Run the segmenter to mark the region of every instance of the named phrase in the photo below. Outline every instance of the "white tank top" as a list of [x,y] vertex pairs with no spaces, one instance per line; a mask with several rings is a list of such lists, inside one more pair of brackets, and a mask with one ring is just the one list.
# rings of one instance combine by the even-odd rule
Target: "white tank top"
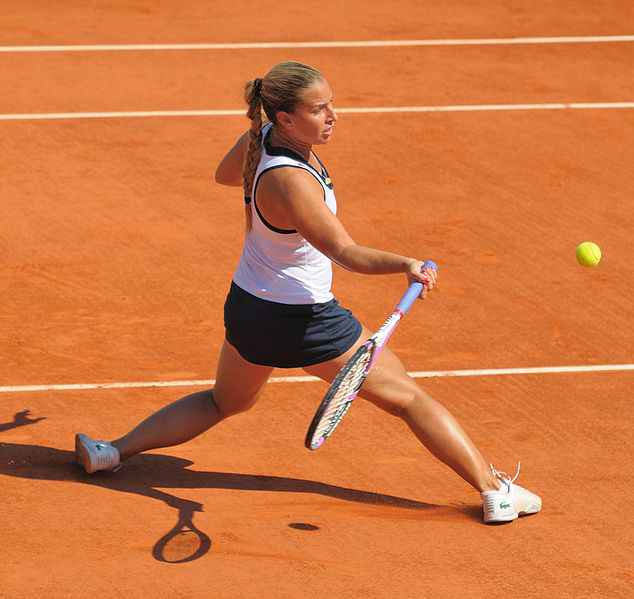
[[332,266],[331,260],[313,246],[296,231],[279,229],[265,221],[257,208],[257,188],[260,177],[270,170],[281,167],[300,168],[310,172],[321,185],[324,191],[324,200],[332,212],[336,215],[336,201],[331,182],[325,167],[318,161],[321,166],[321,172],[290,150],[271,146],[268,140],[271,124],[263,128],[263,142],[262,155],[254,177],[251,208],[253,219],[252,229],[246,233],[245,242],[240,261],[233,279],[239,287],[257,297],[271,301],[289,304],[311,304],[331,301]]

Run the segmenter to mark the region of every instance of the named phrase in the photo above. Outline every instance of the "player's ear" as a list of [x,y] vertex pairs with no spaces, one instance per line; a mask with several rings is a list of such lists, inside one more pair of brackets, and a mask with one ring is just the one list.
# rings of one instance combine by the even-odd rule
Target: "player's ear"
[[293,120],[292,115],[284,111],[280,111],[277,115],[277,120],[279,125],[284,128],[289,129],[293,127]]

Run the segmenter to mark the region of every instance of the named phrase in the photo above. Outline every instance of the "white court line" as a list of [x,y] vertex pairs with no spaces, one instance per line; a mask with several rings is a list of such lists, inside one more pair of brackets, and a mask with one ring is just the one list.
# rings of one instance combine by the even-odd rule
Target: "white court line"
[[95,119],[118,118],[140,118],[163,117],[218,116],[246,116],[246,109],[241,110],[189,110],[157,111],[138,111],[116,112],[93,112],[71,113],[48,113],[0,114],[0,120],[42,120],[73,119]]
[[227,43],[123,44],[95,45],[68,45],[0,46],[0,52],[64,52],[119,51],[222,50],[253,49],[336,48],[428,46],[461,46],[543,44],[580,43],[607,43],[634,42],[634,35],[616,35],[614,36],[580,36],[546,37],[491,38],[471,39],[450,39],[359,41],[285,42],[237,43]]
[[[620,109],[627,108],[634,108],[634,102],[618,102],[576,103],[517,104],[466,105],[446,106],[375,107],[345,107],[336,109],[338,113],[347,114],[394,113],[447,112],[501,111],[523,110],[527,111],[536,110]],[[134,118],[211,116],[245,116],[245,109],[231,110],[193,110],[94,112],[60,113],[40,113],[0,114],[0,120],[48,120],[81,119]]]
[[[413,378],[458,377],[508,375],[597,372],[629,371],[634,370],[634,364],[616,364],[614,365],[599,365],[519,368],[468,370],[409,372]],[[209,387],[215,385],[215,379],[207,380],[158,381],[150,382],[123,382],[72,384],[9,386],[0,387],[0,393],[48,391],[60,391],[106,389],[141,388],[154,387],[193,387],[202,386]],[[308,376],[291,376],[287,377],[273,377],[269,378],[269,383],[290,383],[319,381],[318,377]]]

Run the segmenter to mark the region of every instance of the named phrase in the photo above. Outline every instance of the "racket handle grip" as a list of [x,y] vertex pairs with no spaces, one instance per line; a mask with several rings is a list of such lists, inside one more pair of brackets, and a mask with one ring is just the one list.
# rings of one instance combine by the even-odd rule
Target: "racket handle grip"
[[[416,281],[409,286],[407,291],[396,306],[395,311],[400,311],[400,313],[404,315],[409,309],[420,295],[423,288],[423,283]],[[428,260],[423,264],[423,269],[430,267],[437,271],[438,269],[437,265],[432,260]]]

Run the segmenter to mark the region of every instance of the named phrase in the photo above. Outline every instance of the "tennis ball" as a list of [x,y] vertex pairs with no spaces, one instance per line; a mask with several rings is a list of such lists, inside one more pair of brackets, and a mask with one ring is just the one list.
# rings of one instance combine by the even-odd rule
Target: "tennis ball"
[[575,255],[577,261],[581,266],[588,267],[593,267],[597,265],[601,259],[601,250],[594,242],[583,242],[576,248]]

